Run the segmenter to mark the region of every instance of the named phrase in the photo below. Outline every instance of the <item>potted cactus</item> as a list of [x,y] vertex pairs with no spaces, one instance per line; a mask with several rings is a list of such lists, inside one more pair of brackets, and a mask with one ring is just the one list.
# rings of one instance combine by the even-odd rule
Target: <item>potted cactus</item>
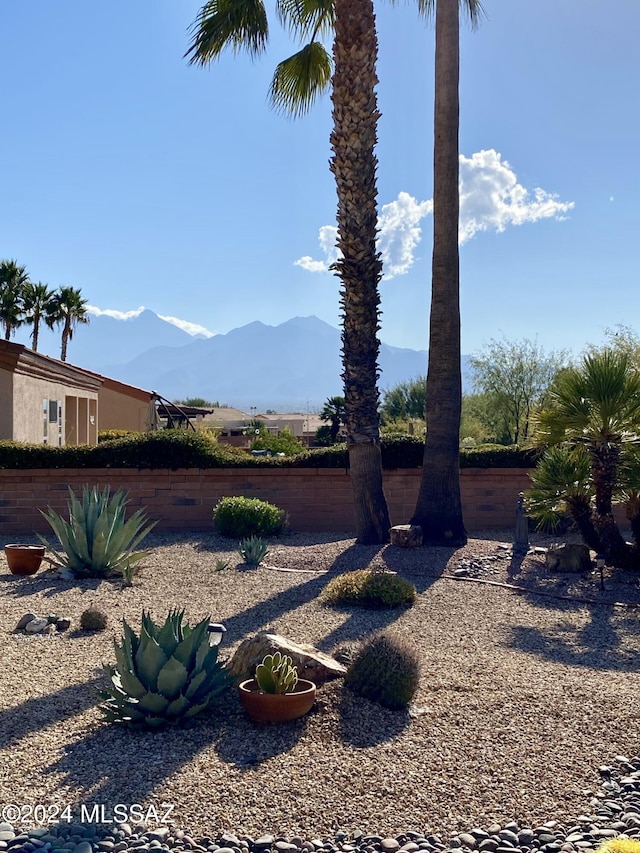
[[255,678],[246,680],[240,683],[238,688],[241,703],[251,718],[257,722],[282,722],[296,719],[309,712],[315,700],[316,686],[312,681],[299,678],[291,657],[276,651],[272,654],[267,654],[256,668]]

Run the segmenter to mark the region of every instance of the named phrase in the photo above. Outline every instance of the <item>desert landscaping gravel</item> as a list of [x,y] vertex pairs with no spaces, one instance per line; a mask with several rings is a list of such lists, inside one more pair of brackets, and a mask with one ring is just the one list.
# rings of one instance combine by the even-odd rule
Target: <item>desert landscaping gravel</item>
[[[31,577],[12,577],[0,556],[0,628],[2,632],[2,672],[0,680],[0,803],[22,809],[0,815],[0,848],[29,853],[35,850],[116,851],[128,849],[274,850],[413,851],[464,848],[503,853],[516,848],[554,853],[587,850],[608,834],[637,834],[640,824],[639,577],[607,571],[607,590],[600,591],[598,576],[549,575],[542,553],[513,554],[510,531],[476,534],[464,549],[361,547],[345,534],[293,534],[272,541],[266,567],[241,567],[234,543],[211,534],[154,534],[146,541],[152,549],[132,587],[100,581],[67,582],[44,570]],[[103,664],[114,662],[113,637],[119,637],[122,617],[138,630],[143,608],[161,621],[172,607],[184,607],[191,622],[208,615],[228,626],[222,653],[229,656],[242,639],[267,628],[330,653],[350,647],[376,630],[400,631],[419,651],[423,666],[419,690],[408,713],[392,712],[354,696],[337,681],[321,686],[314,710],[302,720],[277,726],[258,726],[245,717],[233,690],[193,726],[146,733],[104,723],[95,703]],[[317,595],[334,573],[369,566],[391,569],[412,580],[420,595],[410,609],[373,611],[331,609],[317,604]],[[71,617],[71,628],[63,633],[30,636],[13,629],[27,611]],[[98,821],[97,803],[108,820],[120,804],[129,818],[124,827],[101,827],[101,838],[76,825],[83,816]],[[81,612],[92,603],[107,610],[108,630],[91,634],[77,630]],[[136,802],[149,817],[146,832],[132,806]],[[57,826],[48,821],[68,805],[67,817]],[[229,561],[229,568],[215,571],[219,559]],[[542,547],[550,540],[533,536],[533,544]],[[172,825],[160,821],[170,806]]]

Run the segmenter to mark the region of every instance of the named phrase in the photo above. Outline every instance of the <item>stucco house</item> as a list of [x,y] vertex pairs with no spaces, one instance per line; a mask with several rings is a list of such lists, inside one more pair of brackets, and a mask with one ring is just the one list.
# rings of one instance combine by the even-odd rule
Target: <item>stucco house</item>
[[123,429],[144,431],[153,394],[33,351],[25,346],[2,340],[0,344],[0,438],[59,446],[64,445],[97,444],[99,429]]

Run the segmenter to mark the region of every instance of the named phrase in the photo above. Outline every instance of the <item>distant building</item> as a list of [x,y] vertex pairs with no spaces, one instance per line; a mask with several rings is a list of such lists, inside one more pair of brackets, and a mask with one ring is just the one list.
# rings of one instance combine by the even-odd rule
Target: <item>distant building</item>
[[0,439],[5,439],[58,446],[66,445],[97,444],[99,429],[116,429],[144,431],[152,397],[151,393],[35,352],[23,345],[0,340]]

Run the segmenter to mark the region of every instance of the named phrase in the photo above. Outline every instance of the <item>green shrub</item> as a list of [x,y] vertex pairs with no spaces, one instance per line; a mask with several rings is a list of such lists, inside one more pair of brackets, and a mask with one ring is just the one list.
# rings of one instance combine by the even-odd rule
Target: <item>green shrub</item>
[[360,569],[341,574],[330,581],[320,595],[320,601],[327,604],[336,604],[353,605],[376,609],[390,608],[413,604],[417,593],[414,585],[402,577],[390,572],[368,569]]
[[[121,438],[101,441],[97,446],[69,446],[57,447],[0,440],[0,469],[117,468],[156,469],[198,468],[202,469],[243,467],[348,468],[349,462],[345,443],[299,451],[295,456],[280,457],[255,457],[238,448],[217,441],[209,431],[161,430],[148,433],[130,433]],[[460,466],[481,468],[502,467],[534,467],[540,451],[500,445],[484,445],[471,450],[460,450]],[[384,469],[422,468],[424,445],[423,440],[417,436],[388,435],[381,438],[382,461]]]
[[103,701],[101,710],[108,721],[122,723],[135,727],[158,728],[169,723],[177,723],[194,716],[209,707],[212,702],[230,683],[229,674],[217,660],[218,646],[209,646],[208,616],[192,628],[184,622],[184,611],[173,610],[169,614],[163,626],[156,625],[148,614],[143,612],[140,636],[136,635],[127,623],[123,622],[124,635],[121,643],[115,642],[116,666],[105,667],[110,683],[100,694]]
[[132,435],[139,435],[142,433],[134,431],[121,429],[98,430],[98,442],[117,440],[127,438]]
[[276,536],[281,534],[286,528],[287,519],[285,511],[270,503],[259,499],[237,496],[222,498],[215,507],[213,513],[216,531],[226,537],[238,539],[245,539],[252,536]]
[[92,631],[100,631],[106,629],[108,622],[108,618],[106,612],[94,605],[92,605],[83,611],[80,618],[80,626],[83,630]]
[[295,456],[305,450],[300,440],[287,429],[283,429],[276,435],[270,433],[265,429],[261,429],[259,434],[251,443],[251,450],[266,450],[272,453],[282,453],[290,457]]
[[356,655],[345,676],[344,682],[346,686],[358,695],[378,703],[390,709],[406,708],[411,701],[418,687],[420,675],[420,666],[417,654],[405,639],[393,634],[384,633],[372,637],[366,641]]
[[484,444],[472,449],[463,449],[460,453],[460,468],[521,468],[534,467],[540,457],[541,451],[536,448],[521,448],[517,445]]

